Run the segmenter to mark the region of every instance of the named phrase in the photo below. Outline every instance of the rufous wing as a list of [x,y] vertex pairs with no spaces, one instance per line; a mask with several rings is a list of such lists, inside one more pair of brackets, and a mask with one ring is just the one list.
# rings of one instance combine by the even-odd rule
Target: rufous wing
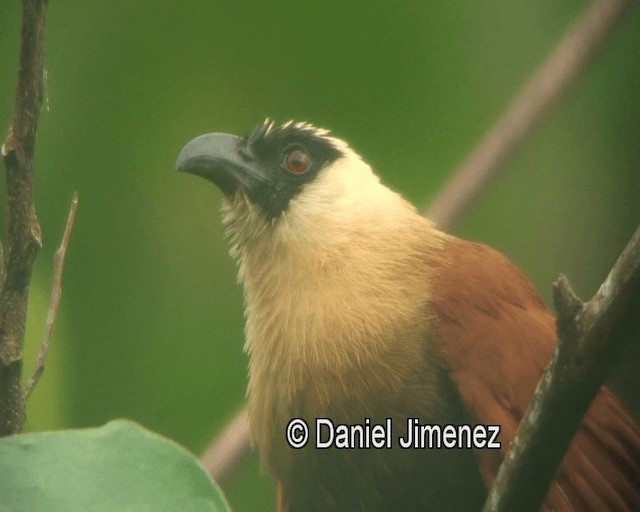
[[[497,424],[501,426],[501,450],[477,450],[482,477],[488,488],[493,482],[500,464],[554,349],[556,334],[554,319],[525,276],[504,256],[487,246],[449,237],[444,243],[441,256],[433,259],[432,302],[437,340],[451,379],[457,387],[462,402],[473,419],[479,424]],[[564,460],[560,471],[547,499],[545,510],[564,511],[640,511],[640,423],[607,388],[603,387],[591,406]]]

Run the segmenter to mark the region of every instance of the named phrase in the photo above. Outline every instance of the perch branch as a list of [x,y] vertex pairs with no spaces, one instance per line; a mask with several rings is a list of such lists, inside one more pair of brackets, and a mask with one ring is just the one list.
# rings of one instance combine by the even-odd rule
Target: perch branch
[[590,61],[620,19],[626,7],[632,4],[631,0],[595,0],[585,9],[547,60],[529,81],[501,118],[495,124],[458,169],[426,210],[425,215],[442,228],[453,225],[468,212],[486,187],[501,171],[505,162],[548,111],[562,96]]
[[[507,158],[517,149],[520,143],[555,102],[559,100],[568,87],[578,76],[613,29],[631,0],[595,0],[576,21],[545,63],[541,66],[516,99],[464,162],[453,174],[451,178],[425,211],[425,215],[435,221],[442,230],[452,227],[468,212],[473,203],[490,184]],[[222,480],[228,480],[233,471],[250,452],[248,431],[233,432],[232,427],[239,423],[240,415],[246,415],[246,409],[236,417],[211,444],[203,458],[204,465],[211,474]],[[210,454],[224,453],[228,455],[218,459]],[[248,424],[245,417],[241,424]]]
[[62,291],[62,278],[66,253],[75,220],[78,203],[78,196],[76,191],[73,197],[61,243],[55,254],[54,261],[54,269],[52,290],[48,312],[44,331],[35,367],[32,374],[24,388],[23,393],[23,401],[26,402],[41,376],[44,370],[55,324]]
[[23,7],[20,58],[13,116],[10,128],[2,149],[6,171],[7,201],[7,230],[3,281],[0,293],[0,437],[19,431],[24,420],[24,409],[20,380],[29,288],[33,266],[37,252],[41,245],[41,234],[33,199],[33,165],[37,126],[44,92],[44,56],[45,52],[44,33],[48,0],[22,0]]
[[484,508],[484,512],[502,512],[513,511],[534,512],[540,510],[559,466],[591,402],[609,374],[625,343],[638,338],[640,333],[640,226],[596,294],[590,301],[584,304],[575,296],[565,276],[560,276],[554,285],[554,301],[558,313],[557,324],[559,339],[553,358],[546,370],[498,474]]

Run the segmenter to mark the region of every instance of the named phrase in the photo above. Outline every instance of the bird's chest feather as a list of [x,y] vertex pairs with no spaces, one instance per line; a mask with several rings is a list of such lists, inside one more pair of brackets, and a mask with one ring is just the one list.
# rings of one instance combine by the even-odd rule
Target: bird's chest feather
[[[353,251],[346,250],[341,254],[320,249],[313,253],[271,249],[271,253],[251,254],[242,261],[241,274],[245,290],[246,316],[246,346],[250,356],[249,399],[252,436],[261,453],[262,459],[280,481],[291,481],[311,472],[319,490],[324,485],[316,477],[324,473],[325,487],[334,489],[341,472],[349,468],[349,481],[364,489],[394,470],[413,463],[397,451],[350,451],[316,450],[313,426],[317,418],[328,418],[336,424],[382,423],[391,417],[394,438],[401,434],[409,416],[435,421],[445,406],[440,392],[443,371],[437,356],[430,350],[431,320],[428,315],[429,280],[422,266],[416,264],[419,258],[393,261],[368,257],[368,261],[360,261]],[[293,450],[286,444],[285,433],[288,422],[294,418],[302,418],[312,427],[309,444],[304,450]],[[313,497],[314,491],[307,489],[304,495]],[[269,267],[259,263],[268,257]],[[296,488],[308,488],[303,483]]]
[[347,266],[344,260],[337,260],[320,252],[305,260],[295,254],[282,254],[272,261],[271,272],[261,280],[245,279],[247,349],[250,354],[250,399],[256,425],[261,425],[259,408],[264,414],[288,417],[294,414],[326,416],[332,414],[345,418],[372,412],[372,391],[395,395],[406,387],[408,375],[423,361],[424,341],[429,329],[426,313],[427,290],[426,284],[421,293],[392,289],[399,284],[374,279]]

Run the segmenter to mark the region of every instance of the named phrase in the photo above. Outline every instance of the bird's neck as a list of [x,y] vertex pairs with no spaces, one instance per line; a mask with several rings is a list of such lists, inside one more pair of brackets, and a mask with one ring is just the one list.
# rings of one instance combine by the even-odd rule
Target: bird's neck
[[[372,393],[379,389],[387,394],[402,393],[418,367],[424,364],[424,340],[429,334],[429,262],[441,244],[441,235],[409,205],[404,202],[391,211],[373,207],[359,218],[324,220],[322,231],[307,214],[304,225],[296,218],[282,218],[277,228],[283,231],[252,238],[252,244],[241,247],[239,275],[245,289],[246,349],[250,355],[248,392],[254,437],[261,448],[269,444],[270,426],[278,430],[293,416],[342,416],[345,422],[352,413],[361,421]],[[363,404],[364,410],[353,409],[353,404]]]

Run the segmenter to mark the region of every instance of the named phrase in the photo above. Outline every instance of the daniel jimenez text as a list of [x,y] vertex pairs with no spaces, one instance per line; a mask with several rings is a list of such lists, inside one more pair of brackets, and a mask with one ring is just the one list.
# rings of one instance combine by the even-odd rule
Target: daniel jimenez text
[[310,429],[308,422],[301,418],[293,418],[287,423],[286,434],[287,443],[293,448],[298,449],[309,446],[319,449],[389,449],[398,447],[402,449],[499,449],[502,445],[498,438],[500,431],[500,425],[483,425],[421,424],[418,418],[407,418],[406,423],[397,429],[402,433],[394,436],[394,421],[387,417],[384,422],[376,423],[365,417],[363,423],[347,424],[334,423],[330,418],[316,418]]

